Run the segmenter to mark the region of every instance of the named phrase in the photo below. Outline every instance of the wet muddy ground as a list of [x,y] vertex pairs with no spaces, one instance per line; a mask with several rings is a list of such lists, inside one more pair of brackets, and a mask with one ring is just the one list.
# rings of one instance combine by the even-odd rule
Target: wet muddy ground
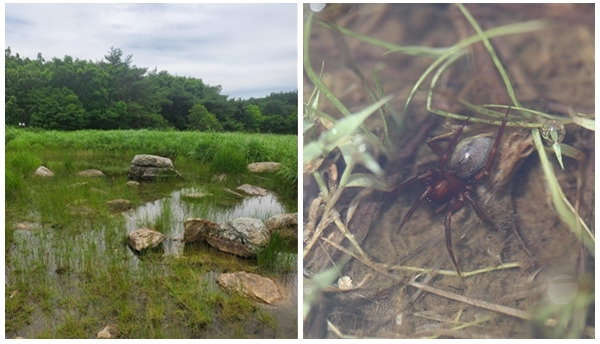
[[[107,325],[117,329],[117,338],[297,338],[297,260],[295,238],[282,238],[274,253],[280,254],[276,264],[262,266],[257,259],[244,259],[222,252],[204,243],[191,243],[183,246],[184,222],[187,218],[199,217],[220,223],[233,218],[254,217],[264,221],[274,215],[296,211],[295,201],[270,191],[263,196],[244,196],[225,191],[242,180],[268,187],[267,176],[244,175],[230,176],[231,182],[210,182],[211,178],[199,173],[204,165],[192,160],[178,165],[178,169],[188,176],[194,171],[199,177],[148,183],[133,188],[126,185],[126,168],[104,178],[82,179],[66,172],[51,179],[29,178],[27,188],[37,199],[23,209],[13,203],[7,209],[7,264],[5,268],[6,290],[6,318],[5,337],[13,338],[95,338],[98,332]],[[216,278],[221,272],[247,271],[269,277],[278,284],[282,299],[267,305],[227,291],[216,284]],[[127,244],[127,233],[142,227],[158,230],[166,237],[161,248],[135,254]],[[107,200],[129,199],[134,208],[121,212],[112,212],[107,205]],[[53,166],[60,166],[57,161],[72,161],[71,155],[50,150],[44,154]],[[127,161],[118,153],[112,153],[110,161]],[[86,161],[97,161],[97,155],[86,151]]]
[[[337,244],[355,252],[333,223],[327,226],[318,243],[304,255],[305,276],[309,279],[333,267],[337,268],[337,277],[349,276],[354,283],[348,291],[333,287],[305,289],[305,293],[319,294],[304,321],[304,337],[469,338],[594,337],[594,261],[593,253],[586,249],[556,213],[529,129],[510,126],[504,132],[488,177],[474,186],[473,197],[491,223],[483,223],[468,202],[451,217],[453,251],[462,273],[509,263],[514,267],[461,278],[452,274],[454,268],[446,249],[444,231],[444,213],[435,214],[437,207],[424,201],[398,234],[398,226],[407,212],[424,191],[424,186],[418,183],[393,193],[354,188],[346,189],[334,208],[343,220],[359,196],[361,201],[350,221],[344,224],[370,258],[346,260]],[[364,35],[399,45],[447,47],[475,33],[455,5],[384,5],[336,5],[316,14],[310,42],[311,65],[319,73],[323,65],[321,80],[352,113],[371,104],[368,91],[375,88],[378,77],[384,92],[397,94],[390,104],[401,113],[411,88],[434,59],[397,53],[384,54],[385,50],[327,28],[319,22],[342,26]],[[499,37],[491,40],[513,83],[516,95],[523,106],[565,117],[578,113],[594,114],[594,4],[534,5],[467,5],[468,9],[483,30],[508,24],[543,19],[550,25],[543,30]],[[419,90],[405,116],[406,130],[393,138],[398,151],[378,157],[388,182],[397,185],[437,164],[439,159],[424,141],[428,138],[455,132],[462,122],[447,120],[426,111],[426,91]],[[465,99],[476,104],[512,104],[502,81],[482,44],[474,44],[466,56],[446,72],[432,106],[456,113],[468,113],[456,99]],[[549,157],[563,192],[593,233],[595,217],[594,162],[595,144],[593,131],[569,124],[564,142],[584,153],[579,159],[565,158],[563,171],[551,151]],[[314,200],[322,195],[310,173],[304,176],[304,222],[321,221],[320,213],[309,213]],[[470,123],[461,138],[483,133],[495,139],[498,126]],[[376,115],[365,124],[374,135],[382,135],[384,125]],[[319,110],[335,117],[340,114],[329,101],[320,101]],[[315,88],[305,75],[304,100],[308,99]],[[408,271],[402,266],[448,271],[447,275],[438,272]],[[340,172],[346,167],[340,158],[335,164]],[[444,148],[449,140],[440,140],[439,145]]]

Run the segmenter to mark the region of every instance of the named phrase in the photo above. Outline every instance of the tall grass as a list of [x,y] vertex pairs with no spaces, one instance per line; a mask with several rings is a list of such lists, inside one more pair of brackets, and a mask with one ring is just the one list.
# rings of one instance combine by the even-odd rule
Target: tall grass
[[16,152],[7,153],[5,157],[5,193],[6,199],[11,201],[14,200],[21,195],[24,191],[25,180],[41,165],[41,159],[26,151],[18,151]]
[[222,145],[217,148],[211,163],[211,171],[217,173],[239,174],[247,171],[246,167],[248,162],[246,154],[238,147],[233,146],[235,145]]
[[[118,130],[110,131],[86,130],[69,132],[47,131],[9,127],[6,131],[7,173],[7,193],[15,196],[22,187],[18,176],[30,175],[41,162],[41,158],[30,152],[64,151],[94,154],[97,160],[93,163],[87,162],[83,165],[71,157],[60,156],[52,167],[71,174],[76,169],[97,168],[110,173],[115,153],[128,154],[132,157],[136,154],[152,154],[164,156],[174,159],[191,159],[210,165],[209,172],[216,173],[239,174],[246,172],[246,164],[254,162],[267,161],[282,162],[282,167],[276,177],[281,181],[275,185],[281,189],[273,191],[295,198],[297,194],[297,136],[291,135],[233,133],[189,132],[142,130]],[[120,166],[114,167],[115,173],[130,162],[124,160]],[[100,157],[98,152],[107,152],[106,159]],[[12,152],[19,152],[15,156]]]
[[6,150],[25,150],[54,147],[84,150],[89,149],[111,151],[136,151],[172,157],[179,156],[193,157],[202,162],[211,160],[216,152],[215,148],[225,145],[235,147],[243,151],[249,162],[266,161],[297,155],[297,137],[293,135],[234,133],[186,132],[146,130],[116,130],[110,131],[86,130],[69,132],[32,130],[10,127],[6,129]]

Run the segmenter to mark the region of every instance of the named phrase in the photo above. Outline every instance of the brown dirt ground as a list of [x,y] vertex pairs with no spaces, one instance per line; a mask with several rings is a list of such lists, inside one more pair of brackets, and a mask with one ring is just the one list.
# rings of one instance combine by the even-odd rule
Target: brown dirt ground
[[[340,275],[349,275],[355,283],[365,280],[360,287],[347,292],[333,288],[324,291],[305,319],[304,338],[336,338],[335,327],[344,336],[398,338],[431,337],[454,338],[519,338],[568,336],[567,330],[551,323],[555,314],[545,315],[552,307],[547,295],[549,282],[557,276],[568,275],[576,279],[580,295],[594,294],[594,259],[559,218],[552,203],[528,129],[511,127],[506,129],[490,176],[476,188],[476,200],[494,227],[482,223],[468,203],[452,217],[453,248],[461,271],[468,271],[518,261],[520,268],[485,273],[468,278],[388,270],[389,274],[379,273],[354,258],[340,268]],[[472,5],[466,6],[484,30],[502,25],[546,18],[551,24],[548,30],[496,38],[491,41],[515,85],[517,97],[525,106],[565,116],[578,112],[594,114],[594,4]],[[398,223],[424,189],[418,184],[396,193],[370,192],[347,226],[373,261],[387,264],[453,270],[444,242],[444,214],[434,214],[435,208],[424,201],[398,235]],[[380,65],[385,92],[400,94],[391,102],[398,112],[403,108],[407,94],[432,59],[398,54],[383,55],[384,50],[335,33],[319,25],[314,25],[310,45],[312,66],[318,71],[324,62],[323,81],[352,112],[371,104],[365,88],[373,84],[373,70]],[[373,4],[369,5],[337,5],[318,15],[318,19],[341,25],[363,34],[401,45],[449,46],[474,33],[455,5]],[[406,119],[409,130],[398,141],[397,156],[381,158],[387,180],[399,184],[437,162],[437,157],[424,142],[425,138],[449,131],[449,123],[425,111],[425,92],[419,92],[411,105]],[[566,195],[589,227],[594,231],[594,133],[575,126],[568,126],[565,142],[581,150],[586,157],[580,162],[566,157],[563,172],[551,154],[555,171]],[[474,103],[510,103],[504,87],[482,44],[477,44],[465,60],[448,72],[445,92],[457,94]],[[529,321],[423,291],[408,285],[412,280],[465,297],[528,312],[535,320]],[[316,274],[339,262],[344,254],[322,241],[304,257],[305,274]],[[554,312],[570,313],[570,328],[580,337],[594,337],[594,303],[590,307],[574,310],[568,304]],[[311,175],[304,175],[304,223],[308,222],[310,205],[319,194]],[[359,190],[346,190],[335,206],[342,218]],[[464,113],[464,109],[449,97],[433,100],[436,107]],[[321,235],[350,248],[333,224]],[[464,135],[480,132],[495,134],[498,127],[487,125],[469,125]],[[374,134],[381,134],[381,123],[372,115],[367,125]],[[320,110],[335,116],[338,112],[330,103],[321,100]],[[304,100],[308,99],[313,89],[312,82],[305,76]],[[576,317],[582,317],[586,326],[574,325]],[[338,161],[337,166],[341,172],[344,166]]]

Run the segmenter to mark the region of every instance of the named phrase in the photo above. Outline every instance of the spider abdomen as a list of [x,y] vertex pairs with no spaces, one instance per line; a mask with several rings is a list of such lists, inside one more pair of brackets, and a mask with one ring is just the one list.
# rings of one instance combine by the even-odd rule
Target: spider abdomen
[[456,146],[449,162],[449,167],[458,176],[466,179],[474,176],[478,172],[485,167],[489,154],[494,142],[490,137],[484,136],[477,136],[462,140]]

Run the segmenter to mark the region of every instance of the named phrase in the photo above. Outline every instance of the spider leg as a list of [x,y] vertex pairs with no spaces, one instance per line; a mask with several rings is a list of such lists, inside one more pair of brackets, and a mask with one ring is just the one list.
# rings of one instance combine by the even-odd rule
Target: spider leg
[[429,177],[433,174],[432,170],[429,170],[408,180],[404,182],[391,191],[392,192],[400,191],[401,190],[407,186],[417,181],[425,179]]
[[440,157],[438,164],[438,170],[442,170],[447,161],[455,147],[458,142],[459,138],[462,134],[465,127],[470,117],[465,120],[463,125],[459,128],[449,143],[445,151],[440,155],[442,150],[437,144],[432,141],[427,141],[427,143],[432,150]]
[[464,198],[466,198],[470,203],[481,221],[488,224],[493,226],[493,225],[486,216],[482,210],[478,205],[476,201],[471,195],[469,190],[468,190],[463,193]]
[[453,253],[451,237],[451,220],[452,212],[448,212],[446,215],[445,220],[445,229],[446,247],[452,262],[458,275],[460,276],[460,271],[455,257]]
[[428,185],[426,189],[423,193],[408,211],[403,218],[398,228],[397,233],[399,233],[402,228],[410,218],[414,212],[418,207],[424,199],[426,199],[429,194],[432,190],[433,189],[429,186]]
[[459,268],[455,257],[453,253],[451,235],[451,219],[452,215],[462,207],[464,203],[464,199],[461,197],[459,197],[446,214],[444,223],[445,231],[446,247],[452,262],[458,275],[461,276]]
[[438,155],[438,157],[441,157],[444,153],[443,149],[434,141],[432,140],[427,140],[426,142],[432,151]]
[[507,123],[508,116],[511,107],[509,106],[507,109],[505,116],[499,129],[494,143],[491,149],[485,166],[483,170],[477,174],[473,179],[478,182],[486,176],[487,176],[492,167],[500,140],[504,130]]
[[[407,222],[423,200],[427,197],[432,190],[432,188],[428,185],[425,191],[413,205],[405,215],[401,222],[397,231],[399,233],[401,229],[404,225]],[[429,170],[408,180],[403,183],[394,189],[393,192],[398,191],[413,183],[417,181],[426,179],[432,176],[433,172],[432,170]]]
[[434,214],[438,214],[442,212],[448,207],[449,203],[450,202],[446,202],[446,203],[439,207],[438,209],[434,210]]

